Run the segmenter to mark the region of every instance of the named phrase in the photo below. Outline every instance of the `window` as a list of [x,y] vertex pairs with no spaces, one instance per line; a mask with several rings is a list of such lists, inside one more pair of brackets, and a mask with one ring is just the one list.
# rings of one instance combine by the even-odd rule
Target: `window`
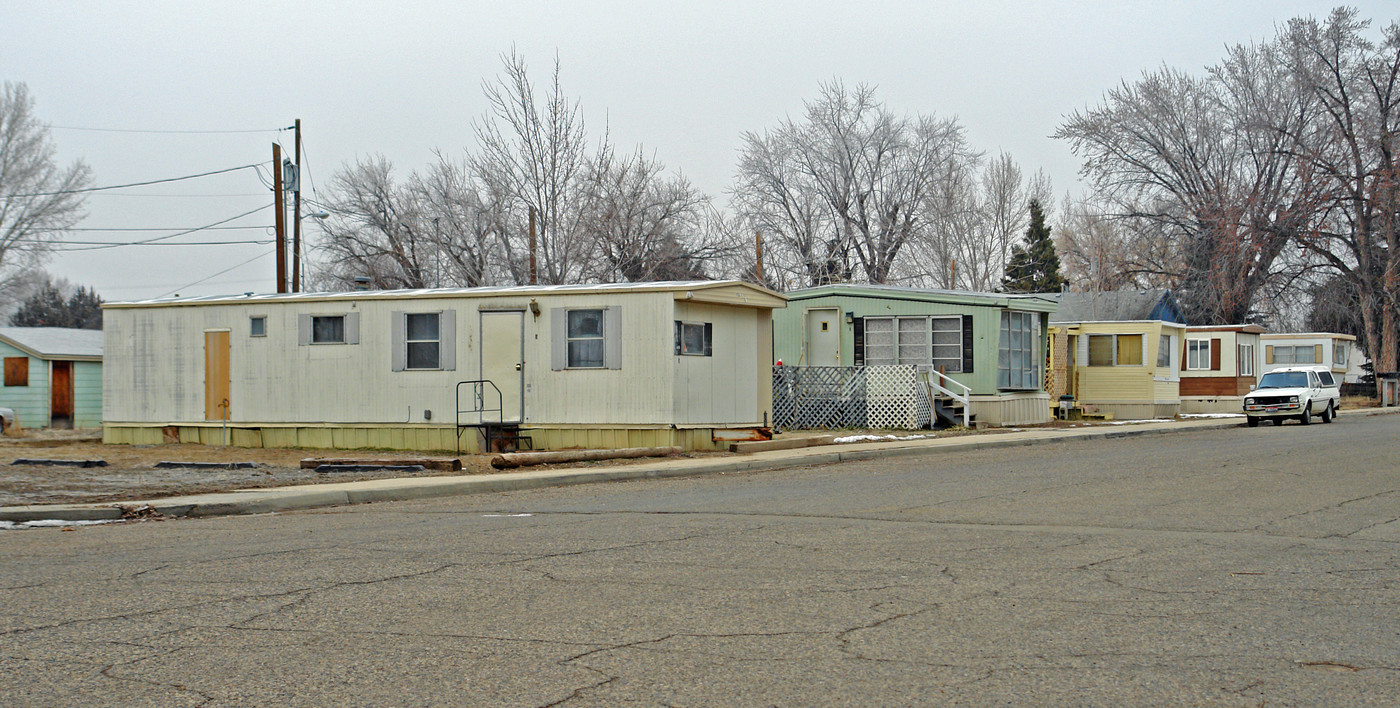
[[1088,366],[1114,366],[1114,335],[1088,335]]
[[948,373],[963,373],[963,329],[961,316],[943,317],[916,316],[912,317],[863,317],[864,364],[868,366],[887,365],[905,365],[932,366]]
[[1346,341],[1339,341],[1334,343],[1333,362],[1333,366],[1337,368],[1346,368],[1348,364],[1348,349]]
[[1318,373],[1318,376],[1321,383],[1324,386],[1330,387],[1336,385],[1335,379],[1333,377],[1330,372],[1323,371]]
[[963,359],[962,334],[962,326],[961,317],[936,317],[931,319],[932,351],[932,365],[946,372],[961,372]]
[[359,344],[359,312],[337,314],[298,314],[298,340],[300,345],[343,344]]
[[1298,346],[1272,346],[1273,354],[1271,364],[1307,364],[1318,363],[1318,351],[1321,345],[1300,345]]
[[440,338],[439,313],[407,313],[406,318],[406,368],[411,370],[416,369],[436,370],[441,368],[440,361]]
[[312,344],[318,344],[345,343],[344,315],[337,315],[333,316],[312,316]]
[[1003,311],[1001,315],[1000,336],[998,347],[998,389],[1038,389],[1041,385],[1039,373],[1039,320],[1036,313]]
[[434,312],[413,312],[391,311],[391,336],[392,342],[391,367],[392,371],[446,371],[455,370],[455,333],[456,311],[448,309]]
[[[1125,334],[1121,335],[1101,334],[1103,335],[1087,335],[1087,356],[1088,366],[1143,366],[1143,345],[1144,335],[1136,334]],[[1167,349],[1169,353],[1171,348],[1169,343]],[[1159,351],[1159,362],[1161,357]]]
[[865,363],[867,366],[892,365],[897,363],[894,345],[894,326],[895,320],[891,318],[864,318]]
[[266,337],[266,316],[261,315],[250,316],[250,328],[249,333],[251,337]]
[[1211,339],[1187,339],[1187,370],[1211,370]]
[[1157,368],[1170,368],[1172,364],[1174,349],[1172,345],[1173,338],[1169,335],[1164,334],[1159,336],[1159,344],[1157,362]]
[[28,381],[29,361],[28,357],[5,357],[4,362],[4,385],[8,387],[28,387]]
[[679,321],[675,321],[675,351],[676,355],[693,356],[712,356],[712,323],[691,323]]
[[572,368],[602,368],[604,364],[604,318],[602,309],[568,310],[567,329],[567,367]]
[[622,369],[623,347],[622,307],[614,305],[603,307],[580,308],[574,309],[562,307],[550,309],[550,353],[552,370],[579,369]]
[[1253,376],[1255,372],[1254,359],[1254,345],[1250,345],[1243,344],[1239,346],[1239,376]]

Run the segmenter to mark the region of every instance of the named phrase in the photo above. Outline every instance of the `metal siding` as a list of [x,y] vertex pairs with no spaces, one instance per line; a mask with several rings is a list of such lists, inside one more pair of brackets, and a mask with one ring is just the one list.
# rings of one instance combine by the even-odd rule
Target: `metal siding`
[[675,355],[673,345],[670,353],[675,369],[673,423],[680,424],[755,425],[761,423],[764,409],[761,385],[766,382],[771,396],[771,377],[760,331],[764,322],[758,310],[680,301],[676,303],[673,320],[711,323],[712,339],[711,357]]
[[22,428],[40,428],[49,426],[49,390],[48,385],[49,369],[48,362],[32,357],[8,344],[0,342],[0,357],[20,357],[28,359],[28,380],[26,386],[7,387],[0,385],[0,406],[11,408],[16,412]]
[[[846,321],[845,312],[853,312],[855,318],[889,316],[970,316],[972,320],[972,343],[973,371],[969,373],[952,373],[950,377],[972,388],[975,394],[996,394],[997,355],[1002,307],[990,305],[947,303],[934,300],[921,301],[830,295],[791,302],[787,308],[774,311],[774,357],[790,365],[797,363],[802,353],[802,343],[805,324],[803,311],[816,308],[833,307],[839,310],[838,324],[841,328],[842,362],[854,362],[854,324]],[[1044,330],[1041,326],[1041,355],[1043,359]]]

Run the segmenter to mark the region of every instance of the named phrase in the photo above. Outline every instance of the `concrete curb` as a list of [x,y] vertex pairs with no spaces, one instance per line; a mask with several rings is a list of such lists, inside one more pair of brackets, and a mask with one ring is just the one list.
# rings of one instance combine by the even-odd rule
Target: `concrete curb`
[[[40,520],[85,521],[120,520],[125,511],[148,509],[167,517],[206,517],[294,511],[373,502],[400,501],[603,482],[725,474],[824,465],[834,463],[1100,439],[1113,439],[1244,426],[1241,418],[1192,420],[1069,429],[1037,429],[965,437],[847,444],[768,451],[724,459],[688,459],[597,469],[574,469],[516,472],[487,475],[374,480],[245,490],[190,496],[114,503],[80,504],[54,504],[0,507],[0,520],[17,523]],[[1400,413],[1400,408],[1344,411],[1344,417],[1360,417]]]

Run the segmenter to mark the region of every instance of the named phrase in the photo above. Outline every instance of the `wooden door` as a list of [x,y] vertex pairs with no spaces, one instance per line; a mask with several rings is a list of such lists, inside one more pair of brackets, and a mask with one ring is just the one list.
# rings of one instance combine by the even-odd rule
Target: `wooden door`
[[51,368],[50,391],[51,395],[50,408],[50,427],[71,427],[73,423],[74,404],[73,375],[72,361],[52,361]]
[[[501,393],[501,410],[498,417],[492,414],[484,415],[482,420],[490,422],[523,423],[524,393],[523,323],[525,314],[521,311],[480,312],[481,350],[481,378],[492,382]],[[486,407],[493,407],[491,402],[485,402]]]
[[205,331],[205,385],[206,421],[222,421],[231,419],[229,347],[229,331]]

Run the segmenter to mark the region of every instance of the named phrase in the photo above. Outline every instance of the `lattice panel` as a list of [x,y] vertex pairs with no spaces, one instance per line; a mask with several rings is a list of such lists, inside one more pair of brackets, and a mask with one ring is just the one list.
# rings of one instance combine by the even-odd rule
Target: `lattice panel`
[[865,396],[865,369],[855,367],[803,367],[775,366],[773,370],[774,424],[781,429],[828,429],[866,427]]
[[915,366],[821,367],[774,366],[773,372],[774,426],[780,429],[830,429],[875,427],[880,428],[919,429],[931,426],[933,411],[926,384],[921,382]]
[[876,366],[867,368],[867,415],[869,427],[877,428],[918,429],[919,425],[917,389],[922,388],[918,380],[916,366]]

